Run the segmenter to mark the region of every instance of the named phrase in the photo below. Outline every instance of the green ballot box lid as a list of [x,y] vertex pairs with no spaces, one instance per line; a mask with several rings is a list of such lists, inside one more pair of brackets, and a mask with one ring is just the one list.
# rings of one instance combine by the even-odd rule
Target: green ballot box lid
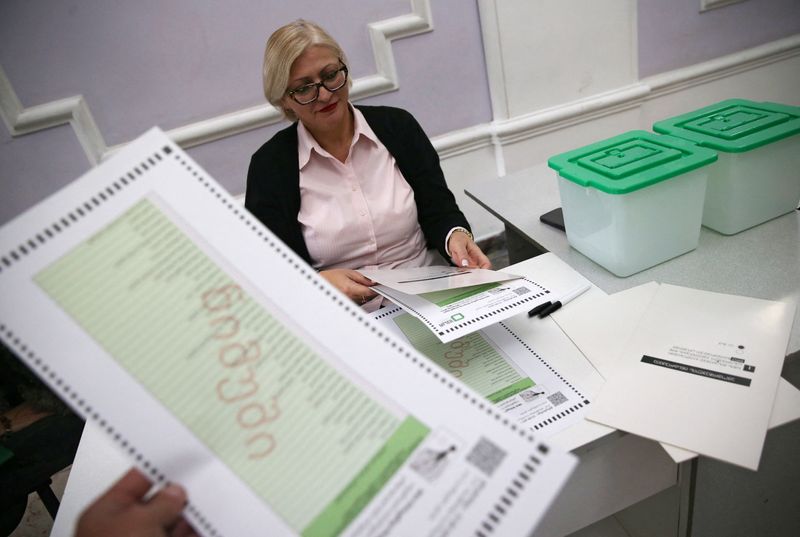
[[617,136],[551,157],[547,164],[566,179],[584,187],[591,187],[609,194],[626,194],[686,173],[716,161],[717,153],[673,136],[659,135],[645,131],[633,130]]
[[729,99],[682,115],[656,122],[653,126],[653,130],[692,141],[701,146],[728,153],[737,153],[746,152],[788,137],[800,133],[800,107],[767,102],[756,102],[740,99]]

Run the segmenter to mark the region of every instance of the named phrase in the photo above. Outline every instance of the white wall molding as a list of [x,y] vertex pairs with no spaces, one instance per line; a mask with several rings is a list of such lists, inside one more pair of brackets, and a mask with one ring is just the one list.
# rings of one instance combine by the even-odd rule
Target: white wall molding
[[439,154],[441,158],[448,158],[472,151],[479,148],[491,146],[493,142],[492,128],[491,124],[480,124],[468,128],[452,132],[432,138],[432,143]]
[[652,76],[642,80],[650,88],[651,98],[686,89],[739,73],[756,69],[763,66],[789,59],[800,54],[800,34],[795,35],[695,65]]
[[738,3],[745,0],[700,0],[699,12],[704,12],[709,10],[727,6],[731,4]]
[[796,35],[702,63],[646,78],[632,85],[587,98],[496,123],[495,132],[502,143],[510,143],[537,136],[550,131],[592,120],[638,106],[644,101],[654,99],[670,93],[687,90],[719,79],[728,77],[800,55],[800,35]]
[[508,97],[505,84],[506,77],[504,66],[503,49],[500,42],[500,24],[498,19],[497,6],[494,0],[478,0],[478,5],[488,82],[492,106],[493,120],[500,120],[508,119],[509,115]]
[[1,65],[0,68],[0,113],[11,135],[16,137],[63,124],[70,124],[73,128],[86,155],[92,165],[97,164],[106,148],[104,140],[83,97],[78,95],[27,108],[23,107]]
[[[89,106],[81,95],[73,96],[43,104],[24,108],[4,71],[0,65],[0,113],[11,135],[16,137],[59,125],[71,124],[90,163],[95,165],[124,145],[108,147],[92,116]],[[393,40],[415,35],[433,30],[430,0],[410,0],[411,13],[368,24],[377,73],[354,80],[350,95],[353,100],[381,94],[398,89],[399,83],[392,45]],[[188,148],[280,122],[283,114],[268,103],[214,117],[170,130],[166,134],[181,147]]]
[[555,130],[619,112],[639,105],[649,92],[645,84],[636,84],[569,103],[553,107],[500,122],[495,123],[495,131],[499,141],[504,144],[512,143],[543,134]]
[[434,145],[444,159],[470,150],[491,144],[493,139],[501,145],[517,142],[570,126],[590,121],[640,106],[643,102],[676,92],[683,91],[720,79],[800,56],[800,34],[702,63],[646,78],[637,83],[583,99],[540,110],[533,113],[502,120],[439,136],[434,139]]
[[363,98],[388,92],[399,88],[399,81],[391,41],[434,30],[429,0],[411,0],[412,13],[368,24],[369,31],[377,73],[373,75],[359,79],[360,84],[354,83],[352,94],[354,99]]

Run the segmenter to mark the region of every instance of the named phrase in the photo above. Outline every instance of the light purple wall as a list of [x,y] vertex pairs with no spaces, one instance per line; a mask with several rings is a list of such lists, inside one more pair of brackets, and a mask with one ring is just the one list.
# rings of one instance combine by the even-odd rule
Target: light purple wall
[[[232,2],[198,2],[194,0],[111,2],[104,0],[72,0],[53,2],[22,0],[0,1],[0,61],[23,106],[31,106],[82,93],[108,146],[129,141],[156,124],[166,130],[263,103],[260,68],[264,45],[270,33],[286,22],[303,16],[320,23],[341,43],[349,57],[354,78],[376,72],[366,24],[411,12],[409,0],[340,0],[336,2],[239,0]],[[365,103],[403,106],[415,114],[431,137],[492,120],[476,3],[459,0],[433,0],[434,31],[393,42],[393,49],[400,79],[399,91],[361,101]],[[65,126],[14,138],[0,126],[0,179],[3,191],[0,201],[0,224],[85,172],[89,165],[70,128]],[[243,194],[249,156],[280,127],[272,126],[190,149],[192,156],[234,194]]]
[[747,0],[700,13],[700,0],[638,0],[638,26],[639,76],[643,78],[655,74],[706,61],[795,34],[800,33],[800,0]]

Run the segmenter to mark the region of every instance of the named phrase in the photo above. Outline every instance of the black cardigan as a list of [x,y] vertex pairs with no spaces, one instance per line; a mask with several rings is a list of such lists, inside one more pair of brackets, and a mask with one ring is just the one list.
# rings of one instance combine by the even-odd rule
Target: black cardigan
[[[444,250],[446,235],[454,226],[470,227],[445,182],[436,151],[420,126],[411,114],[401,109],[388,107],[357,106],[376,135],[394,158],[402,174],[414,192],[419,222],[429,248],[436,248],[445,258],[449,259]],[[253,154],[248,172],[245,207],[287,245],[310,264],[312,263],[297,217],[300,209],[299,168],[297,122],[277,133]]]

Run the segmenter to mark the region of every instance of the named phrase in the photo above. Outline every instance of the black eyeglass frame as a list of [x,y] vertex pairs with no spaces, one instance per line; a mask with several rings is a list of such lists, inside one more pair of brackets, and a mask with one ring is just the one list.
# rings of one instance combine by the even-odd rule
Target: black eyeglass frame
[[[320,87],[323,87],[331,93],[338,91],[347,84],[349,71],[346,65],[340,60],[341,67],[329,74],[334,75],[334,76],[340,72],[344,72],[345,75],[344,80],[341,85],[335,88],[329,88],[324,80],[317,83],[313,83],[305,84],[293,90],[287,90],[287,94],[296,102],[301,105],[308,105],[318,100]],[[304,88],[312,88],[315,90],[315,94],[313,98],[306,102],[300,102],[295,95],[295,93]]]

